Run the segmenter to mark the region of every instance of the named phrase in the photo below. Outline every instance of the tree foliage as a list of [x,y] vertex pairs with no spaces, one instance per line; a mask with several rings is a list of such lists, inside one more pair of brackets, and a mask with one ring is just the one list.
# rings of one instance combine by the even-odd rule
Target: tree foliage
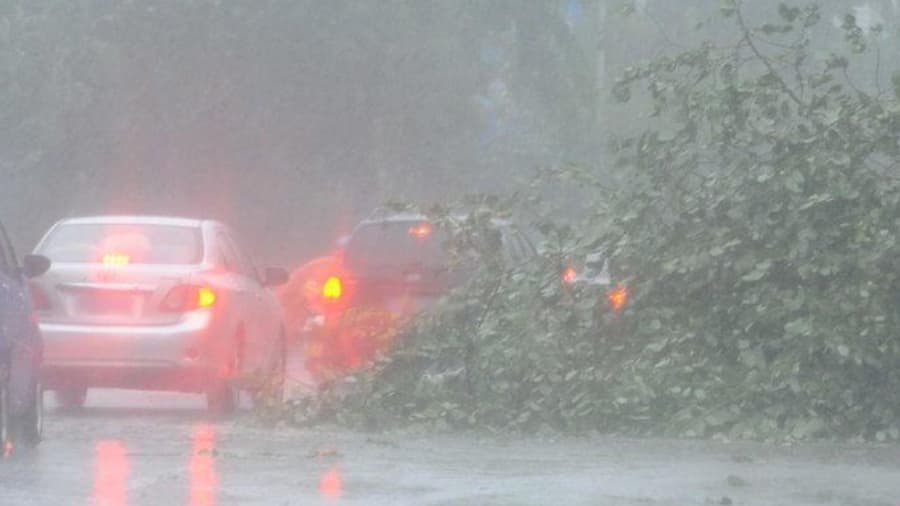
[[[779,6],[777,19],[757,27],[747,26],[739,3],[724,11],[741,35],[735,47],[719,48],[710,45],[631,70],[618,85],[622,98],[633,85],[645,84],[654,98],[654,112],[672,127],[653,129],[619,143],[620,161],[634,178],[608,232],[615,257],[626,258],[641,280],[636,286],[640,333],[653,341],[658,362],[639,362],[644,366],[668,365],[653,376],[656,391],[671,397],[675,385],[702,385],[704,394],[671,413],[675,420],[690,420],[696,433],[727,429],[734,433],[755,435],[769,427],[802,436],[835,433],[884,437],[897,434],[896,396],[900,350],[897,338],[898,201],[897,169],[900,108],[897,94],[869,93],[853,86],[842,74],[848,59],[835,54],[820,59],[810,52],[808,31],[821,20],[816,4],[803,7]],[[844,26],[853,40],[854,26]]]
[[211,216],[226,220],[287,262],[318,253],[362,215],[388,197],[428,200],[481,188],[501,189],[524,166],[530,168],[590,143],[590,124],[578,115],[591,88],[590,71],[580,65],[558,1],[534,3],[523,9],[520,2],[372,2],[367,0],[222,2],[213,0],[104,2],[92,0],[38,2],[10,0],[0,6],[0,209],[20,244],[32,244],[50,223],[65,215],[110,212],[141,212]]
[[[561,172],[596,197],[593,216],[578,226],[543,223],[544,252],[532,265],[495,268],[417,322],[399,349],[361,377],[339,404],[330,404],[328,395],[316,399],[318,409],[297,408],[301,420],[330,406],[341,420],[390,423],[423,419],[456,426],[533,429],[545,428],[746,438],[858,437],[882,440],[900,437],[900,342],[898,338],[900,287],[900,189],[897,166],[900,155],[900,91],[865,89],[847,78],[846,67],[865,55],[855,43],[847,55],[816,53],[810,49],[810,34],[823,20],[817,5],[780,5],[766,24],[750,25],[739,2],[722,2],[723,23],[730,23],[736,36],[733,44],[707,44],[629,68],[613,90],[623,102],[639,90],[653,98],[649,112],[658,122],[638,134],[614,140],[622,184],[611,190],[576,169]],[[633,301],[621,326],[597,309],[600,294],[589,291],[568,293],[555,281],[561,261],[599,249],[604,248],[632,289]],[[848,42],[859,34],[847,19]]]

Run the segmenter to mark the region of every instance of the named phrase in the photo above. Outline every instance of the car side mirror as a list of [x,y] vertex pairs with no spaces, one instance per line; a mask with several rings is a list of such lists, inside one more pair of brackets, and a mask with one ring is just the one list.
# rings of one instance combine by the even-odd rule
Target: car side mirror
[[51,265],[50,259],[41,255],[29,254],[24,257],[23,262],[22,272],[25,277],[30,279],[41,276],[48,271]]
[[288,282],[289,278],[289,274],[286,269],[275,267],[266,267],[264,273],[263,285],[271,287],[279,286]]

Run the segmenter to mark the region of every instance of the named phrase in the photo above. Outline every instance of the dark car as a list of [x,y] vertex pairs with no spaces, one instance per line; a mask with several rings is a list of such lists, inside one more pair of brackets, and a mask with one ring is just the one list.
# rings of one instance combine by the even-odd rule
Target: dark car
[[598,329],[602,329],[601,333],[610,337],[616,334],[627,335],[635,322],[625,316],[631,297],[629,278],[624,274],[623,269],[617,269],[603,252],[595,251],[569,259],[561,274],[562,280],[571,301],[591,300],[596,302],[593,306],[593,323]]
[[[322,356],[323,362],[352,368],[366,362],[378,350],[390,344],[402,322],[435,302],[468,279],[476,267],[462,259],[453,257],[448,247],[449,233],[423,215],[414,213],[389,213],[374,216],[360,222],[341,243],[334,274],[322,278],[311,306],[316,309],[307,328],[308,357]],[[504,261],[512,264],[524,262],[536,253],[533,244],[512,222],[505,220],[491,220],[489,228],[496,232]]]
[[43,424],[43,391],[40,379],[40,369],[42,358],[42,339],[33,315],[28,279],[43,275],[51,265],[47,258],[36,255],[27,255],[21,266],[18,261],[15,252],[2,224],[0,224],[0,441],[5,455],[10,451],[14,442],[22,442],[35,445],[41,439]]

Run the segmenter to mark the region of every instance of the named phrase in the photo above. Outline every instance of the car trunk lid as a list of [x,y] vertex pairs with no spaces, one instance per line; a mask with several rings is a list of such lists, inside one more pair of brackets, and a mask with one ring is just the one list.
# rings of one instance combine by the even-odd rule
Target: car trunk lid
[[145,265],[110,266],[101,264],[55,264],[51,270],[43,276],[36,288],[43,291],[47,306],[40,312],[41,320],[46,322],[103,325],[162,325],[176,322],[181,316],[177,313],[163,310],[162,305],[165,298],[174,287],[190,283],[196,267],[168,265],[163,266]]

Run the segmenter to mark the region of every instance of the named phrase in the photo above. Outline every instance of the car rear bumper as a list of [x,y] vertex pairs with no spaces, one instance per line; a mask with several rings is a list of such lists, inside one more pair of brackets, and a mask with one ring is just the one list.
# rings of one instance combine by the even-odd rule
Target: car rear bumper
[[78,362],[45,364],[42,370],[42,381],[47,390],[57,390],[70,387],[118,388],[144,390],[160,390],[184,392],[202,392],[208,388],[216,372],[213,368],[205,366],[137,363],[119,363],[115,364]]
[[44,361],[41,375],[47,389],[56,389],[69,386],[199,391],[205,388],[218,371],[215,365],[222,362],[214,358],[222,355],[215,347],[215,340],[210,338],[216,335],[209,312],[189,313],[177,324],[154,326],[106,326],[40,323],[44,339]]

